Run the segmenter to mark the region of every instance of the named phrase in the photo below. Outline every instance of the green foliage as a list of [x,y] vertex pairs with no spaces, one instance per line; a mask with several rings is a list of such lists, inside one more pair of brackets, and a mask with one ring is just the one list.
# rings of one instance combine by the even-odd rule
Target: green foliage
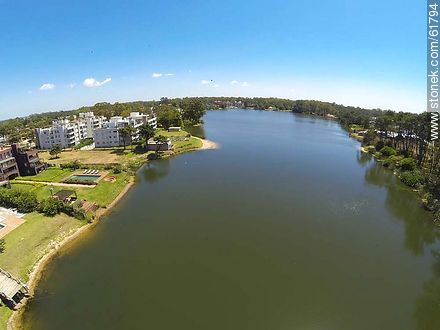
[[126,147],[126,145],[130,144],[132,140],[132,135],[134,134],[135,130],[133,126],[129,125],[117,129],[122,138],[124,146],[124,150]]
[[416,161],[412,158],[405,158],[400,161],[400,169],[405,172],[406,171],[411,171],[415,170],[416,166]]
[[122,172],[122,166],[118,164],[118,165],[113,166],[112,172],[114,173],[112,174],[118,174]]
[[418,171],[409,171],[401,173],[400,178],[403,183],[410,187],[415,188],[424,183],[425,179],[423,175]]
[[60,168],[63,169],[67,169],[76,170],[81,168],[81,162],[77,160],[74,160],[67,163],[61,164],[60,163]]
[[153,127],[149,125],[145,124],[146,125],[141,126],[139,130],[140,137],[145,141],[145,145],[151,137],[152,138],[153,138],[155,133]]
[[393,156],[397,154],[397,151],[393,148],[389,146],[386,146],[381,149],[380,148],[380,152],[384,157],[388,157]]
[[375,131],[370,129],[369,131],[368,129],[364,136],[363,140],[363,144],[366,145],[375,145],[377,141],[377,135]]
[[19,212],[28,213],[33,211],[37,209],[38,205],[37,197],[35,193],[31,191],[20,190],[4,188],[0,188],[0,205],[5,207],[12,208],[16,208]]
[[44,214],[47,216],[54,216],[60,213],[63,208],[63,202],[57,199],[53,198],[47,198],[42,201],[39,205],[38,210],[39,212]]
[[82,140],[81,140],[78,145],[77,145],[72,149],[80,149],[86,146],[93,144],[93,138],[87,138]]
[[54,144],[56,145],[53,145],[49,152],[49,154],[55,157],[56,159],[58,156],[62,151],[62,149],[60,145],[58,144]]
[[161,105],[155,109],[155,111],[157,115],[157,120],[159,125],[166,129],[173,126],[182,126],[182,117],[180,113],[176,107],[171,105],[165,104]]
[[181,102],[180,106],[182,110],[182,119],[186,122],[190,123],[191,124],[197,124],[201,122],[201,119],[206,112],[206,104],[202,101],[198,99],[186,98]]

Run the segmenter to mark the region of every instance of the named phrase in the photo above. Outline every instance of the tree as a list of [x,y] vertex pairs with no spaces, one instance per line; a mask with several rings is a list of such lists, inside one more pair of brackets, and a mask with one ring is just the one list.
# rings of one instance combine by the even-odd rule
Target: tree
[[182,126],[182,117],[178,109],[175,107],[171,105],[165,104],[161,105],[155,109],[157,116],[157,120],[160,126],[161,125],[163,128],[168,129],[169,127],[176,126]]
[[127,143],[131,143],[132,136],[135,130],[133,126],[129,125],[119,128],[119,130],[118,131],[122,138],[124,149],[125,150]]
[[59,158],[58,156],[62,151],[62,149],[60,145],[58,144],[54,144],[56,145],[53,145],[49,152],[50,155],[54,156],[54,158]]
[[155,154],[156,152],[156,157],[157,157],[160,150],[161,145],[162,145],[168,142],[168,138],[162,135],[157,135],[159,136],[154,137],[154,140],[156,144],[156,149]]
[[145,140],[145,147],[147,146],[148,140],[154,137],[154,128],[151,126],[147,124],[145,124],[139,128],[139,133],[141,137],[141,138]]
[[182,116],[183,120],[188,122],[192,124],[197,124],[201,122],[201,119],[206,112],[206,110],[205,103],[198,99],[184,99],[181,104],[182,112]]

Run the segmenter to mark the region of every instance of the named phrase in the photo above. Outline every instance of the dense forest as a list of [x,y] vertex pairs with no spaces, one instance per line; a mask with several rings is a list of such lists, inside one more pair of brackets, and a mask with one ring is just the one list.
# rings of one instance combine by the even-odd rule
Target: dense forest
[[294,100],[275,98],[211,97],[201,97],[199,98],[177,98],[173,99],[163,98],[158,101],[142,101],[110,104],[105,102],[69,111],[52,112],[5,120],[0,123],[0,136],[4,136],[10,142],[16,142],[25,139],[33,139],[34,128],[48,126],[55,118],[68,117],[83,112],[91,111],[98,115],[109,117],[114,116],[128,116],[130,112],[136,111],[146,113],[153,111],[157,114],[159,123],[164,127],[197,123],[207,109],[220,109],[231,108],[254,109],[289,111],[296,113],[323,117],[338,121],[349,132],[363,143],[364,149],[371,152],[383,165],[392,168],[404,183],[419,192],[423,199],[425,206],[436,214],[436,219],[440,224],[440,142],[429,143],[430,123],[428,113],[417,114],[375,109],[366,109],[333,103],[310,100]]

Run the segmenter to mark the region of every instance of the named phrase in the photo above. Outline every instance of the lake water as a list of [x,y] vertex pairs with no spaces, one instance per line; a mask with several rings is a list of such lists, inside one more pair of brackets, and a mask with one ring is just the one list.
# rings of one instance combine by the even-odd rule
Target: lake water
[[266,330],[317,329],[440,329],[440,263],[434,255],[440,249],[438,232],[434,230],[429,214],[422,209],[413,194],[400,184],[390,172],[359,152],[359,143],[349,138],[337,123],[288,113],[238,110],[209,112],[199,133],[220,144],[220,149],[195,152],[147,164],[138,172],[138,183],[116,209],[90,232],[72,244],[47,268],[37,290],[24,315],[25,328],[38,329]]

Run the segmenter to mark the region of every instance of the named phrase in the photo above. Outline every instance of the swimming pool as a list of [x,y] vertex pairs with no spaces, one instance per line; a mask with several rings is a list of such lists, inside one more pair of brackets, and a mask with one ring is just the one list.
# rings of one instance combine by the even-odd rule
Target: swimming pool
[[85,175],[79,174],[77,175],[73,175],[68,178],[68,181],[95,181],[102,176],[100,175]]

